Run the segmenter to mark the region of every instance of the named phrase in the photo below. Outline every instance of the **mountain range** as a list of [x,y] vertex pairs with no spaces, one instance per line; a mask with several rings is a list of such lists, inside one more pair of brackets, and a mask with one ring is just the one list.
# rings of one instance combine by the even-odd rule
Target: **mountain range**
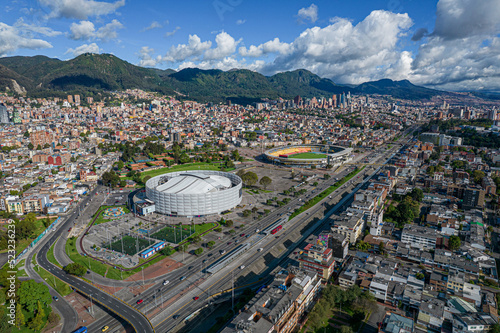
[[191,99],[203,102],[222,102],[228,100],[242,104],[258,101],[266,98],[273,99],[279,98],[290,99],[298,95],[305,97],[330,97],[334,94],[350,93],[390,95],[395,98],[418,100],[427,100],[439,95],[448,95],[452,93],[430,89],[414,85],[407,80],[395,81],[388,79],[364,83],[356,86],[337,85],[332,81],[302,69],[265,76],[259,73],[243,69],[235,69],[227,71],[217,70],[204,70],[196,68],[188,68],[177,71],[170,69],[163,70],[136,66],[110,54],[91,54],[87,53],[66,61],[44,56],[25,57],[19,56],[0,58],[0,91],[8,89],[19,94],[25,94],[37,97],[70,91],[90,92],[107,91],[138,88],[145,90],[157,91],[166,94],[177,94],[179,98]]

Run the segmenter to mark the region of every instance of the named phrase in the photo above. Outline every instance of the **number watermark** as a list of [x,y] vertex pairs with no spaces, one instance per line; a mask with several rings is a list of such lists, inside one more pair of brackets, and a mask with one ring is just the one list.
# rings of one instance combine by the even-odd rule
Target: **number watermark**
[[16,228],[15,223],[13,219],[9,219],[7,222],[7,237],[8,249],[7,253],[8,257],[8,265],[9,269],[7,273],[8,286],[6,294],[7,302],[6,306],[7,310],[7,315],[9,318],[8,323],[13,326],[15,325],[16,313],[16,252],[15,229]]

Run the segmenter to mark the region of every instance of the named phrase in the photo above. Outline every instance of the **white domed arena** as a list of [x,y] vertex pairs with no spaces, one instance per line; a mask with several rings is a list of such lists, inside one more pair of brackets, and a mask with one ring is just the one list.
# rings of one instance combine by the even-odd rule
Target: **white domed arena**
[[151,178],[146,183],[146,198],[154,203],[156,213],[175,216],[195,217],[207,215],[218,214],[231,209],[238,205],[242,199],[242,179],[233,173],[207,170],[197,170],[195,171],[185,171],[168,173]]

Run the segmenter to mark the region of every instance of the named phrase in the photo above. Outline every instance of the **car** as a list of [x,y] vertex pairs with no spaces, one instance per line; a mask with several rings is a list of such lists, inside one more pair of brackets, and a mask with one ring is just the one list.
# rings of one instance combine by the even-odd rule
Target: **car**
[[235,240],[235,243],[238,243],[238,240]]
[[185,277],[187,276],[182,276],[180,279],[181,281],[187,278]]
[[241,235],[240,233],[240,237],[244,237],[245,235],[243,232]]
[[293,251],[293,254],[297,254],[296,250],[294,253]]
[[143,303],[143,299],[139,299],[136,303],[137,305],[138,303],[138,305]]
[[205,259],[201,262],[204,263],[208,260],[206,259]]
[[257,228],[255,231],[255,233],[258,233],[260,230]]
[[211,257],[212,255],[212,253],[210,253],[206,256]]
[[175,320],[179,318],[181,316],[179,315],[174,315],[172,318]]
[[245,268],[245,267],[246,266],[242,265],[239,267],[241,270]]
[[263,251],[263,248],[259,248],[258,251],[259,252]]
[[103,326],[105,327],[102,327],[101,331],[104,332],[105,332],[110,328],[107,326]]
[[233,244],[232,243],[232,242],[228,242],[227,245]]
[[192,299],[197,300],[200,298],[197,296]]
[[274,238],[279,238],[281,236],[277,236]]
[[58,301],[58,297],[57,296],[53,296],[53,299],[56,301]]
[[244,236],[247,238],[251,236],[249,235]]
[[163,283],[164,287],[166,285],[170,283],[168,282],[170,281],[167,280],[163,281]]
[[68,232],[71,232],[72,228],[70,227],[68,230]]

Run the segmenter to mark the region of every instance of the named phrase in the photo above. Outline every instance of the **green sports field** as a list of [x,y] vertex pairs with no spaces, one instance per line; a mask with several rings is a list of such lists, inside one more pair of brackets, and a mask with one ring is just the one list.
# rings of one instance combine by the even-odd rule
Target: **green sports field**
[[[138,253],[137,248],[136,238],[129,236],[123,236],[123,251],[128,255],[133,255]],[[108,249],[111,249],[118,252],[122,252],[122,244],[121,239],[111,243],[111,248],[108,243],[104,247]],[[151,243],[147,240],[138,238],[139,251],[145,249],[155,243],[153,242]]]
[[288,156],[290,157],[288,158],[297,159],[317,159],[326,158],[327,156],[327,155],[319,153],[316,153],[309,152],[305,153],[300,153]]

